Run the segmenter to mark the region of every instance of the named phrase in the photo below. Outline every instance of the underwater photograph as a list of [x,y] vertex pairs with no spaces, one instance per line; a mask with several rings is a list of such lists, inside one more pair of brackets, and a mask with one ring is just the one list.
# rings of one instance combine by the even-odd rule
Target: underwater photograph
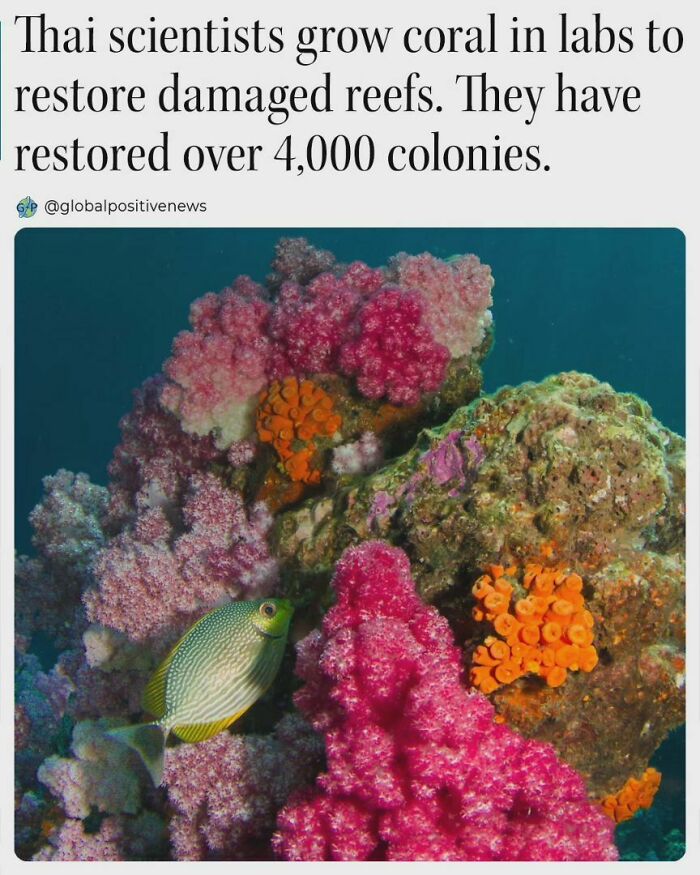
[[15,237],[15,854],[34,861],[675,861],[685,854],[685,238],[677,229],[312,228],[288,229],[36,229]]

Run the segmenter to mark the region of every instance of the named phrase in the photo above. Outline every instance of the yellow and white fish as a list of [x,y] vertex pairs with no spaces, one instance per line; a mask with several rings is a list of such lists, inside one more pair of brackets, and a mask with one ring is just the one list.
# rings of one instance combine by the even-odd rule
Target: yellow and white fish
[[186,742],[203,741],[224,730],[244,714],[271,685],[281,664],[293,610],[291,603],[283,599],[260,599],[229,603],[206,614],[193,625],[173,648],[158,668],[146,687],[142,702],[144,709],[155,717],[155,721],[111,730],[109,734],[132,747],[140,754],[156,786],[162,784],[165,744],[170,731]]

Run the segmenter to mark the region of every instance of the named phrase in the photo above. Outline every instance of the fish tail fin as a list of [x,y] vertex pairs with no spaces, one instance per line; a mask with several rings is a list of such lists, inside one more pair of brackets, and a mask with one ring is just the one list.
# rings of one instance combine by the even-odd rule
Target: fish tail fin
[[139,754],[151,777],[155,786],[161,786],[163,778],[165,743],[165,733],[162,727],[156,723],[146,723],[126,726],[110,730],[106,734],[129,746]]

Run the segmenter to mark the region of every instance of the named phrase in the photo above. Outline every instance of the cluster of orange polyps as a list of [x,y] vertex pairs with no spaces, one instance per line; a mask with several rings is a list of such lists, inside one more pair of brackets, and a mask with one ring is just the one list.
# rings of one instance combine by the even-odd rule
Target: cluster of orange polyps
[[661,782],[661,773],[652,767],[646,769],[641,779],[633,778],[628,779],[623,788],[615,794],[608,795],[601,800],[602,809],[610,818],[619,823],[630,818],[641,808],[650,808]]
[[487,694],[528,674],[543,677],[549,687],[559,687],[566,681],[569,671],[592,671],[599,660],[593,642],[593,616],[585,607],[582,591],[583,582],[579,574],[571,574],[559,568],[548,568],[532,563],[526,565],[522,583],[528,594],[511,605],[514,587],[509,578],[516,578],[517,568],[492,565],[475,583],[472,591],[478,603],[473,610],[474,619],[492,623],[496,635],[489,635],[473,654],[470,678],[472,684]]
[[262,442],[271,443],[281,460],[285,471],[291,480],[312,484],[320,482],[321,472],[312,466],[313,456],[317,448],[312,438],[319,437],[330,437],[337,432],[342,423],[341,417],[333,412],[333,400],[324,390],[309,380],[300,381],[295,377],[287,377],[282,382],[276,381],[260,395],[256,426],[258,435]]

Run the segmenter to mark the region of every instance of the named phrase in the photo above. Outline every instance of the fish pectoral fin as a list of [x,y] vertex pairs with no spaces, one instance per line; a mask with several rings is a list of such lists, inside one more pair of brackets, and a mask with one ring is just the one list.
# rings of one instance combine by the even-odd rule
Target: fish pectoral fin
[[177,737],[186,742],[193,743],[204,741],[223,731],[231,725],[237,720],[248,710],[250,706],[246,706],[245,708],[222,720],[210,723],[194,724],[173,727],[172,731]]

